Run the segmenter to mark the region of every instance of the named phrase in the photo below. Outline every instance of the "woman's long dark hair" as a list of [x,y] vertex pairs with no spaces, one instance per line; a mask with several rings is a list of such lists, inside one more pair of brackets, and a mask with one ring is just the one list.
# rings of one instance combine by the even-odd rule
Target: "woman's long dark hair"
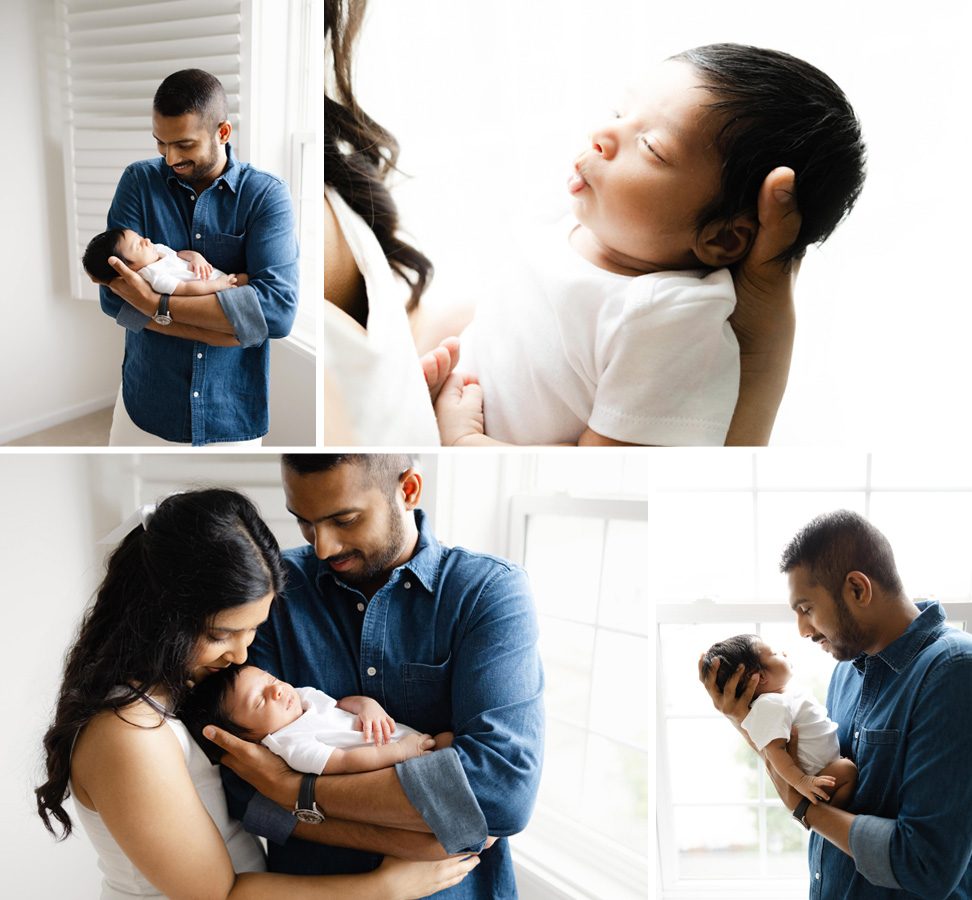
[[160,502],[146,529],[138,525],[112,553],[94,603],[85,616],[77,639],[68,653],[54,720],[44,739],[47,781],[36,789],[38,812],[48,830],[55,834],[52,818],[63,828],[62,839],[71,833],[73,823],[62,805],[69,792],[71,756],[76,736],[102,710],[119,711],[154,690],[167,692],[175,709],[187,690],[196,644],[215,614],[280,592],[285,582],[278,544],[249,499],[233,490],[209,489],[173,495]]
[[334,97],[324,93],[324,122],[323,135],[325,183],[335,188],[352,210],[364,219],[375,235],[390,265],[411,286],[411,295],[406,308],[409,313],[415,309],[432,276],[433,267],[430,259],[398,237],[399,221],[397,208],[386,183],[397,162],[400,147],[394,136],[365,113],[356,102],[352,88],[352,49],[366,9],[366,0],[324,0],[324,35],[332,55]]

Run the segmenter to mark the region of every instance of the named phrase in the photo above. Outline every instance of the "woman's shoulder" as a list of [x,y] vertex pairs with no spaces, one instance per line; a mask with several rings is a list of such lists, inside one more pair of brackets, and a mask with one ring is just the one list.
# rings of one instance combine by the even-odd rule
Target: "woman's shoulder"
[[166,715],[162,706],[147,700],[138,700],[116,710],[106,709],[96,714],[79,734],[74,751],[75,760],[83,759],[90,753],[109,758],[118,751],[125,752],[130,749],[142,752],[165,753],[172,750],[181,753],[181,748],[170,728],[166,727]]

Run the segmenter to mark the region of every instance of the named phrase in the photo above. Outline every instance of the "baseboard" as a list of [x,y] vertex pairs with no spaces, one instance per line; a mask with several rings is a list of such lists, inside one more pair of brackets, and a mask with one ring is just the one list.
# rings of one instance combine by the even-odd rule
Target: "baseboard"
[[117,394],[117,390],[110,394],[99,397],[34,418],[0,428],[0,445],[22,438],[49,428],[54,427],[109,407],[113,407]]

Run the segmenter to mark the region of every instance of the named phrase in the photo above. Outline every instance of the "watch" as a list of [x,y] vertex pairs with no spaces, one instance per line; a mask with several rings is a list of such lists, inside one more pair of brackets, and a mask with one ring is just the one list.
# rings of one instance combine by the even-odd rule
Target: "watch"
[[159,305],[156,313],[152,317],[153,321],[160,325],[166,326],[172,323],[172,319],[168,312],[170,294],[163,292],[160,296]]
[[792,812],[792,818],[806,829],[810,831],[811,827],[806,819],[806,815],[811,803],[809,798],[803,797]]
[[301,782],[298,798],[293,814],[302,822],[313,824],[321,824],[326,819],[315,803],[315,786],[318,775],[312,774],[305,774]]

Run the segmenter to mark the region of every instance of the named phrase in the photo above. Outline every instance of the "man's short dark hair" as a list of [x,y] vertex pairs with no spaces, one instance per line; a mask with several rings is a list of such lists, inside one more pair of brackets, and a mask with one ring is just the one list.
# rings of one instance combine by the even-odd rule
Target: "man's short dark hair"
[[245,663],[241,665],[230,665],[220,672],[211,674],[188,691],[178,711],[178,716],[186,726],[190,733],[212,762],[218,763],[224,752],[220,747],[203,736],[203,729],[208,725],[214,725],[241,739],[252,740],[252,736],[230,719],[225,710],[225,702],[229,693],[233,688],[242,670],[251,664]]
[[153,108],[159,115],[166,117],[176,117],[192,113],[197,114],[207,129],[214,132],[220,123],[228,119],[228,107],[225,91],[220,81],[213,75],[201,69],[185,69],[171,74],[161,84],[154,95]]
[[788,573],[799,567],[807,568],[810,586],[822,585],[836,599],[840,597],[847,574],[853,571],[861,572],[891,595],[903,594],[903,585],[897,570],[892,548],[886,537],[862,515],[848,510],[839,510],[818,516],[800,530],[784,549],[780,565],[781,572]]
[[720,691],[724,691],[726,683],[735,672],[740,663],[744,665],[744,671],[737,684],[735,696],[740,697],[747,687],[749,677],[754,673],[762,670],[759,654],[758,645],[761,639],[756,634],[741,634],[713,644],[703,657],[701,673],[703,680],[707,677],[716,659],[721,661],[716,673],[716,683]]
[[346,454],[283,454],[281,458],[282,464],[297,475],[306,475],[331,470],[342,465],[353,464],[361,467],[369,482],[378,486],[389,496],[396,490],[401,475],[414,465],[414,458],[409,454],[384,453],[380,454]]
[[691,49],[670,58],[689,63],[707,90],[717,96],[715,102],[706,105],[724,118],[717,140],[723,159],[720,194],[700,213],[697,223],[699,233],[709,223],[732,219],[748,212],[755,212],[760,187],[770,171],[782,165],[793,169],[802,224],[796,242],[779,256],[782,261],[802,258],[808,245],[823,242],[852,209],[861,193],[865,177],[866,149],[859,120],[839,86],[823,72],[806,62],[782,52],[723,42]]
[[101,283],[108,284],[118,276],[118,272],[109,264],[108,259],[112,256],[117,257],[130,266],[131,262],[117,251],[125,236],[126,229],[114,228],[98,234],[89,241],[82,258],[82,263],[86,272]]

